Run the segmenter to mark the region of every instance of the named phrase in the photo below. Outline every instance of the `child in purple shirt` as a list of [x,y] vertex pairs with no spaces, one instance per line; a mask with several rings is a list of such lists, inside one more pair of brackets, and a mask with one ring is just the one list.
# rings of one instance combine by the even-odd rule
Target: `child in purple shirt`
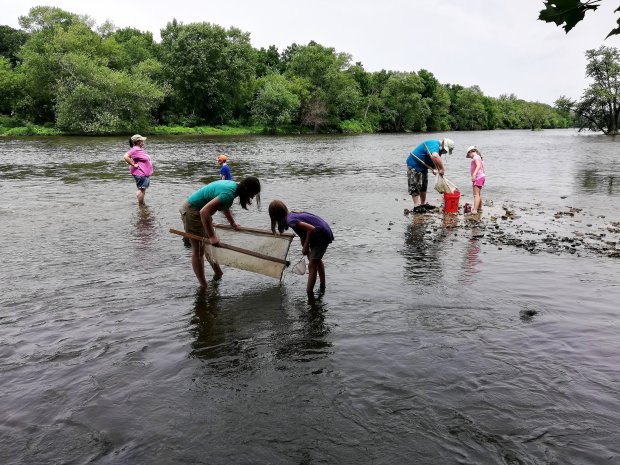
[[334,239],[333,234],[328,224],[321,218],[311,213],[303,211],[299,211],[289,212],[287,207],[281,200],[274,200],[270,204],[268,209],[271,221],[271,228],[274,235],[277,227],[280,234],[290,227],[299,235],[302,243],[302,251],[303,255],[307,255],[309,260],[309,275],[306,289],[308,294],[313,294],[314,286],[316,282],[317,273],[320,279],[320,292],[323,293],[326,286],[324,265],[322,259],[328,246]]

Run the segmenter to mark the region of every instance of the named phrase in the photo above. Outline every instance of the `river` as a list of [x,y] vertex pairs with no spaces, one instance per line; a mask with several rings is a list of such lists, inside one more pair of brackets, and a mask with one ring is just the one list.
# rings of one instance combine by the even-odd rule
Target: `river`
[[[150,136],[145,143],[156,169],[142,209],[135,202],[135,185],[122,158],[128,148],[126,139],[65,137],[0,139],[0,283],[0,464],[414,464],[585,464],[620,463],[620,245],[620,143],[604,136],[567,130],[349,136],[200,138]],[[325,256],[327,291],[321,298],[307,299],[304,276],[286,273],[282,282],[228,267],[221,281],[210,280],[208,290],[200,291],[190,265],[190,250],[168,229],[182,227],[177,210],[188,194],[219,176],[215,156],[228,152],[233,176],[256,175],[262,180],[262,209],[232,210],[241,226],[269,228],[267,206],[274,197],[324,217],[336,235]],[[456,140],[456,152],[447,158],[446,175],[462,189],[461,204],[472,201],[465,148],[476,143],[483,153],[488,177],[480,221],[466,221],[463,216],[403,214],[413,206],[406,187],[405,157],[422,139],[445,136]],[[302,251],[296,238],[290,256],[294,260]],[[429,198],[437,206],[442,200],[430,187]]]

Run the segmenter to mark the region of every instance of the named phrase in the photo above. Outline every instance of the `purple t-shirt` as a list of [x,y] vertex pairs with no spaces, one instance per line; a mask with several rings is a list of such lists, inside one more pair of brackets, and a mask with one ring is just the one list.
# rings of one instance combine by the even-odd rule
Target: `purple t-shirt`
[[310,246],[323,245],[330,244],[334,239],[333,234],[328,224],[321,218],[309,212],[302,211],[300,212],[290,212],[287,217],[287,225],[295,231],[300,237],[303,243],[305,242],[307,231],[297,226],[301,222],[308,223],[316,228],[310,239]]
[[153,167],[152,162],[149,156],[144,149],[137,145],[134,145],[127,153],[139,166],[138,168],[130,167],[130,173],[133,175],[142,177],[147,176],[151,176],[153,173]]

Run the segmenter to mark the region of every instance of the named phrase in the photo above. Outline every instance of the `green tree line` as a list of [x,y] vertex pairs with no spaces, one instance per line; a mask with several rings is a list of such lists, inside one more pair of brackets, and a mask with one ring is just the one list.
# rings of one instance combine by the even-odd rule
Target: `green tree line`
[[280,52],[275,46],[257,49],[251,45],[249,33],[204,22],[185,24],[172,20],[161,31],[161,41],[156,43],[151,33],[131,28],[117,28],[110,22],[97,26],[91,18],[74,14],[55,7],[35,7],[19,19],[20,29],[0,25],[0,116],[0,125],[39,125],[68,133],[89,134],[115,134],[151,130],[155,127],[259,126],[270,132],[382,132],[543,128],[569,127],[575,124],[570,105],[561,97],[554,106],[522,100],[511,94],[495,98],[485,95],[480,88],[440,83],[430,71],[422,69],[417,72],[385,71],[369,72],[349,55],[314,42],[304,45],[292,44]]

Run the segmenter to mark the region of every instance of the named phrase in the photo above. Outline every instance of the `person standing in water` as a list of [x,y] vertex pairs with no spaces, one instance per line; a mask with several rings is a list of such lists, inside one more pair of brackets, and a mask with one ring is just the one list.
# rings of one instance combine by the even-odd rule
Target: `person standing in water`
[[484,162],[481,154],[476,146],[470,146],[467,151],[466,157],[472,159],[470,166],[470,172],[473,189],[474,204],[470,214],[476,214],[482,210],[482,205],[481,190],[485,183],[486,177],[484,170]]
[[437,207],[429,205],[426,201],[428,181],[428,170],[430,169],[441,176],[444,176],[444,167],[441,155],[448,153],[452,154],[455,144],[451,139],[445,138],[441,140],[426,140],[411,151],[406,161],[408,170],[408,189],[413,201],[414,207],[413,212],[418,213],[424,213],[435,209]]
[[218,165],[222,166],[221,167],[220,172],[220,179],[223,180],[232,180],[232,178],[230,168],[227,163],[227,159],[228,159],[227,155],[223,154],[220,154],[217,159]]
[[302,251],[303,255],[307,255],[309,260],[309,275],[306,290],[308,295],[313,295],[316,279],[318,274],[320,281],[320,292],[324,293],[326,286],[325,269],[322,259],[326,251],[328,246],[334,239],[333,234],[328,224],[321,217],[305,211],[294,211],[289,213],[287,206],[281,200],[275,200],[270,203],[268,210],[271,221],[271,230],[275,234],[277,225],[278,233],[283,233],[287,229],[292,228],[300,237],[302,244]]
[[[247,206],[252,203],[252,199],[256,198],[257,207],[260,207],[260,194],[261,186],[257,177],[249,176],[238,182],[222,180],[212,182],[191,194],[180,208],[181,217],[183,221],[185,232],[208,238],[211,245],[217,247],[220,241],[215,232],[212,220],[212,216],[218,211],[222,211],[230,224],[237,230],[241,229],[240,225],[236,223],[230,209],[235,198],[239,196],[239,203],[243,209],[247,210]],[[202,240],[189,238],[192,250],[192,268],[201,286],[206,287],[207,283],[204,270],[204,245]],[[217,279],[222,276],[223,272],[218,264],[210,261],[210,263]]]
[[125,162],[130,165],[130,172],[136,183],[137,188],[136,197],[139,205],[144,205],[145,193],[146,189],[150,186],[150,178],[153,173],[153,165],[150,157],[144,149],[144,142],[147,138],[135,133],[129,140],[130,150],[124,156]]

